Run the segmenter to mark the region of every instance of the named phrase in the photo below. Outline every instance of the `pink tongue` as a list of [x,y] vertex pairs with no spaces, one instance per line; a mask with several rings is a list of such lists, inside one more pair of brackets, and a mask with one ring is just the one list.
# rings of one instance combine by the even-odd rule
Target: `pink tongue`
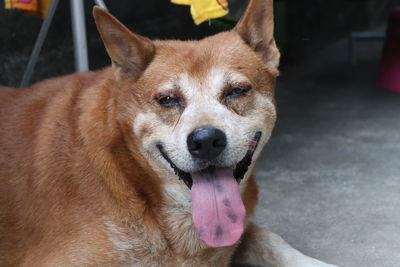
[[192,216],[197,231],[201,239],[210,247],[219,247],[232,245],[238,241],[242,234],[245,215],[245,208],[241,198],[239,186],[233,175],[233,170],[228,168],[218,168],[213,172],[209,173],[202,172],[196,173],[192,173],[193,184],[191,189],[192,195]]

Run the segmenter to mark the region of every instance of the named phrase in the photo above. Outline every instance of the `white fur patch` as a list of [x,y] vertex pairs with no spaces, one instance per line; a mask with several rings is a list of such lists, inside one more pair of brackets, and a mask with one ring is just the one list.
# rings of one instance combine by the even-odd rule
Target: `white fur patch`
[[116,254],[119,261],[124,264],[131,266],[140,266],[140,261],[135,258],[134,247],[140,246],[139,239],[135,238],[131,238],[124,230],[116,225],[110,220],[104,216],[103,220],[105,227],[106,225],[108,239],[113,245],[116,251],[112,254]]

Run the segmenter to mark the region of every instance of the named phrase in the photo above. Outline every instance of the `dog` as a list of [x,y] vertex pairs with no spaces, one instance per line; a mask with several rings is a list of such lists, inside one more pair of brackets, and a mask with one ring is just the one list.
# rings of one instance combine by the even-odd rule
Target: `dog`
[[105,10],[95,7],[94,16],[100,34],[113,65],[100,71],[74,74],[37,83],[30,88],[20,89],[0,87],[0,234],[0,266],[228,266],[232,264],[245,264],[306,267],[322,267],[333,266],[304,255],[290,246],[277,235],[263,230],[250,221],[257,201],[257,187],[252,172],[256,160],[271,134],[276,120],[274,93],[280,55],[273,37],[273,21],[272,0],[252,0],[242,18],[233,30],[217,34],[198,41],[153,41],[131,32]]

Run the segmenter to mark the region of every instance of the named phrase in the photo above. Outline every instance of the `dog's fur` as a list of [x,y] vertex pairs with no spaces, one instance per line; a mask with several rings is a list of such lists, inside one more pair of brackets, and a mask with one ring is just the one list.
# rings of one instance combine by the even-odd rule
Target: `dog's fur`
[[[249,221],[257,201],[257,187],[251,173],[253,162],[240,185],[246,211],[245,232],[240,241],[231,246],[212,248],[200,240],[192,222],[190,190],[178,178],[157,148],[157,144],[162,143],[166,152],[174,163],[185,172],[197,171],[207,166],[193,159],[187,149],[186,138],[195,127],[210,125],[217,127],[226,133],[228,144],[224,152],[214,163],[223,166],[237,164],[244,155],[256,130],[263,133],[254,156],[255,160],[271,134],[275,121],[274,89],[279,57],[273,36],[272,0],[253,0],[236,28],[198,41],[152,41],[131,32],[105,11],[95,7],[94,14],[98,28],[112,61],[112,67],[100,71],[75,74],[38,83],[27,89],[0,88],[0,266],[227,266],[234,262],[264,265],[269,262],[277,266],[328,266],[293,249],[278,236],[262,230]],[[178,94],[183,101],[180,107],[165,108],[155,100],[161,94]],[[253,87],[250,91],[239,97],[224,99],[223,92],[236,85]]]

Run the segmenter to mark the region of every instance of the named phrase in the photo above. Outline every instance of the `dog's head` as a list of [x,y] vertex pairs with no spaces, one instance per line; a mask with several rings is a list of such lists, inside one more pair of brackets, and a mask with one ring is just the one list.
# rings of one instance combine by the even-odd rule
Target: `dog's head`
[[246,183],[252,164],[269,138],[275,122],[274,91],[279,55],[273,36],[273,21],[272,0],[252,0],[242,18],[232,31],[220,33],[198,41],[153,41],[131,32],[107,12],[95,7],[94,14],[98,28],[112,62],[117,84],[119,97],[117,101],[124,111],[120,118],[130,129],[131,140],[135,140],[141,153],[151,164],[163,183],[189,187],[178,191],[191,197],[192,202],[193,220],[201,239],[213,247],[230,245],[236,242],[242,233],[245,210],[240,196]]

